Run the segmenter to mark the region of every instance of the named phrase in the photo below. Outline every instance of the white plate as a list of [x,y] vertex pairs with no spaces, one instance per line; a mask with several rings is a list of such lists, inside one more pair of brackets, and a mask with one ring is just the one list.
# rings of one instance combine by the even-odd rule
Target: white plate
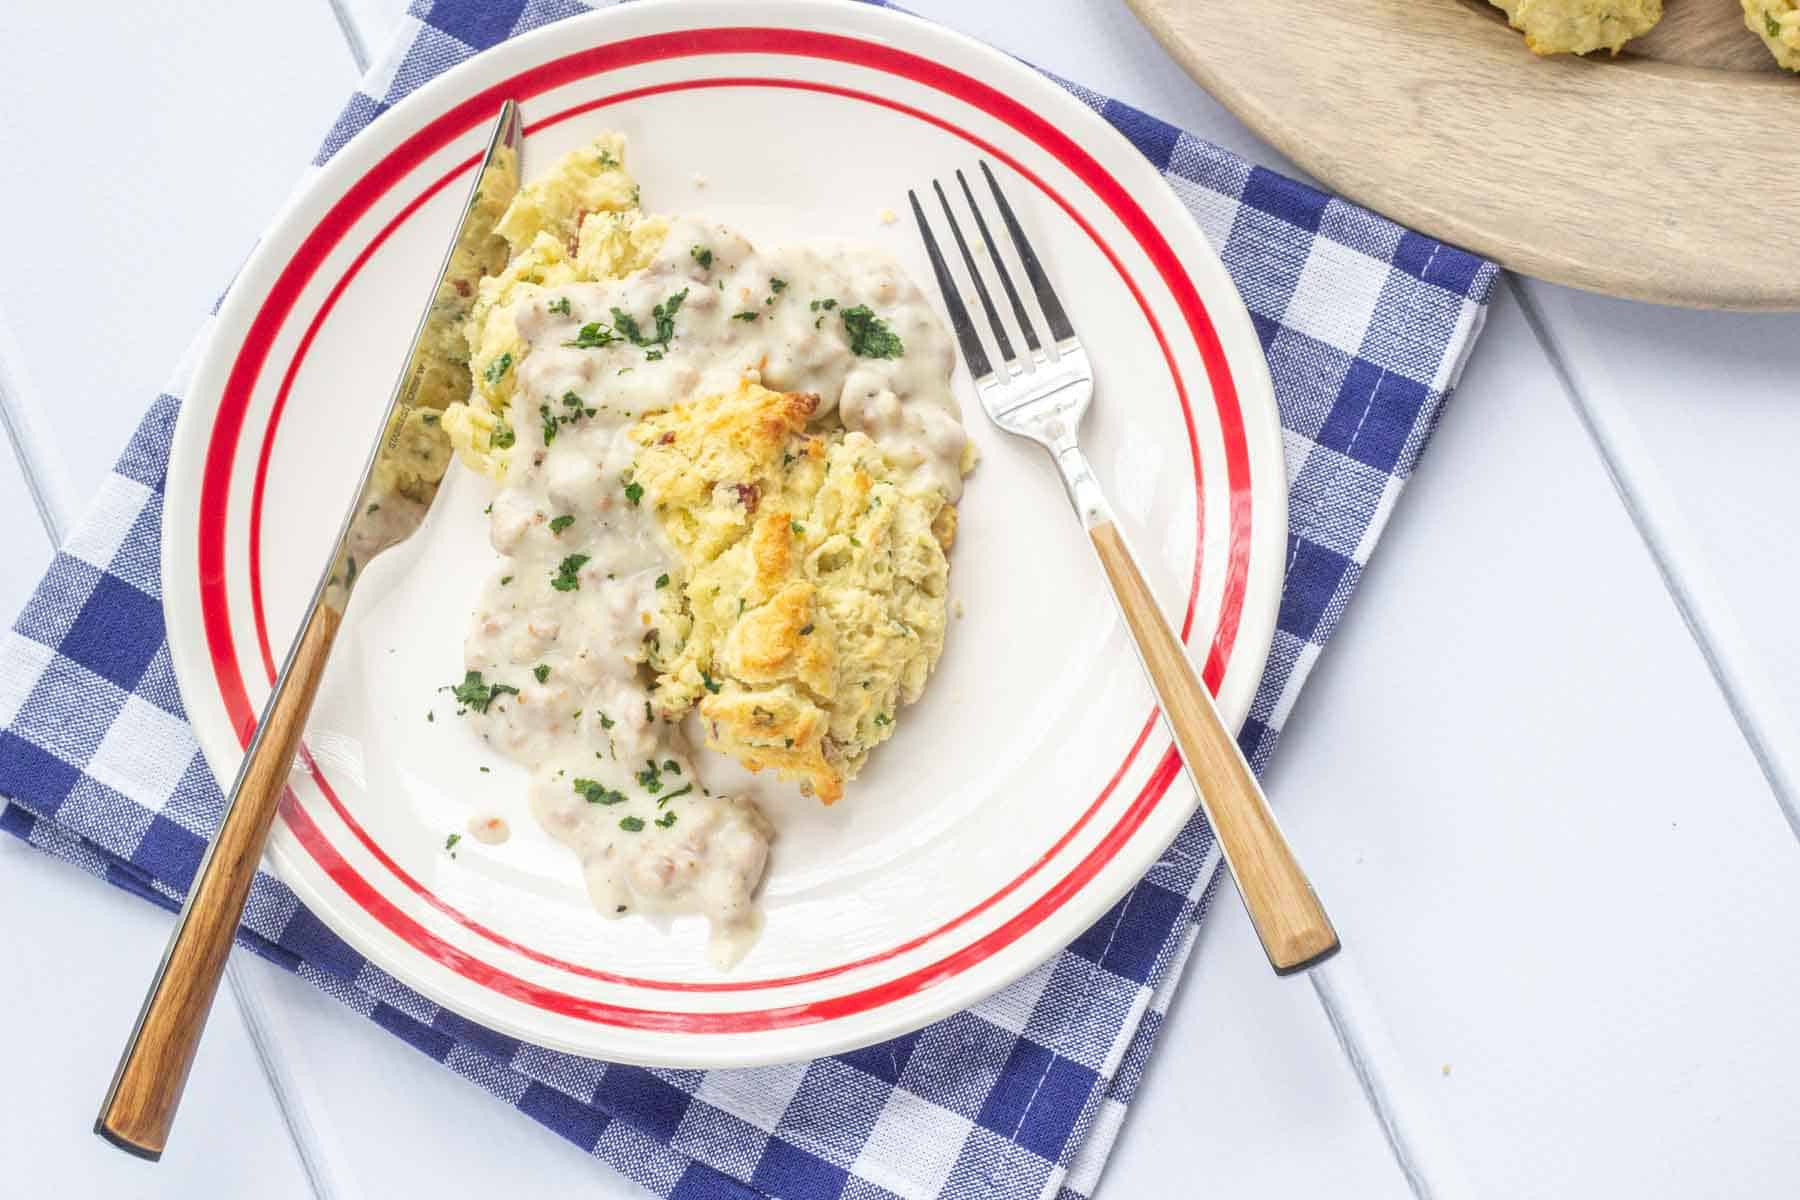
[[[1242,722],[1273,636],[1285,538],[1285,475],[1272,391],[1251,323],[1222,265],[1158,172],[1094,112],[1025,66],[922,21],[857,4],[785,0],[768,4],[641,2],[559,23],[489,51],[419,89],[344,148],[282,217],[234,284],[180,419],[168,482],[163,564],[169,636],[183,697],[211,766],[228,781],[326,553],[500,98],[521,100],[527,124],[526,176],[604,128],[627,132],[647,209],[700,210],[762,239],[829,233],[886,244],[929,290],[931,274],[910,222],[880,223],[882,209],[906,212],[906,189],[984,158],[995,164],[1099,367],[1100,387],[1086,442],[1163,604],[1181,620],[1230,721]],[[842,802],[829,810],[763,780],[758,788],[781,830],[765,890],[767,931],[730,974],[706,966],[700,921],[603,920],[590,909],[573,857],[535,829],[519,771],[486,751],[435,689],[461,677],[462,630],[489,559],[481,531],[485,486],[456,467],[423,532],[369,568],[310,723],[311,772],[298,772],[269,847],[273,867],[316,915],[376,965],[452,1010],[505,1033],[573,1052],[643,1064],[716,1067],[801,1059],[889,1038],[970,1004],[1021,975],[1077,936],[1157,860],[1195,804],[1098,572],[1047,459],[984,422],[961,367],[955,382],[984,461],[968,484],[950,580],[962,607],[931,687]],[[473,814],[499,811],[516,831],[504,846],[443,845]]]

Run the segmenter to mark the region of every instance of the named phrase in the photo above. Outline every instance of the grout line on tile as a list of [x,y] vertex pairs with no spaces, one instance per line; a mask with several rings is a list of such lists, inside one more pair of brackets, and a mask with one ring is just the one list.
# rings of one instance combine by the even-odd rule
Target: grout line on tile
[[326,0],[344,38],[351,57],[359,76],[367,73],[371,62],[368,50],[354,19],[347,9],[344,0]]
[[227,959],[226,973],[252,1045],[316,1200],[347,1200],[358,1193],[342,1182],[350,1177],[339,1165],[330,1142],[311,1117],[312,1107],[303,1094],[303,1085],[276,1047],[294,1042],[279,1025],[276,1008],[266,993],[267,983],[254,975],[263,966],[239,952]]
[[23,356],[0,313],[0,419],[41,522],[53,549],[60,546],[73,516],[72,490],[67,468],[43,420],[42,411],[26,375]]
[[1405,1082],[1406,1072],[1379,1011],[1347,951],[1341,951],[1333,959],[1306,972],[1334,1036],[1380,1128],[1395,1161],[1415,1200],[1471,1200],[1475,1194],[1440,1118]]
[[1611,398],[1580,386],[1537,301],[1527,288],[1509,277],[1508,282],[1527,322],[1550,361],[1683,620],[1795,838],[1800,840],[1800,773],[1774,734],[1783,710],[1755,664],[1729,604],[1720,593],[1700,555],[1690,549],[1698,541],[1681,514],[1680,505],[1640,441],[1628,417]]

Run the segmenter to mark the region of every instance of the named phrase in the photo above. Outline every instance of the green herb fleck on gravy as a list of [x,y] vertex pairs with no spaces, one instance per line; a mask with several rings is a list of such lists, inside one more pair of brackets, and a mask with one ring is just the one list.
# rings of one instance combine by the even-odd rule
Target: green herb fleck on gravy
[[495,386],[511,367],[513,360],[510,352],[505,352],[490,362],[484,373],[484,378],[489,386]]
[[566,348],[594,349],[603,348],[620,340],[619,335],[610,327],[600,322],[590,322],[583,325],[578,332],[575,340],[563,343]]
[[578,778],[573,781],[573,790],[589,803],[608,806],[623,803],[626,798],[622,793],[605,787],[597,781],[584,778]]
[[557,572],[552,578],[551,586],[558,591],[571,591],[578,590],[580,585],[577,573],[590,559],[589,555],[575,554],[565,557],[559,564]]
[[881,359],[899,358],[904,352],[902,340],[865,305],[855,307],[843,309],[841,314],[852,352],[858,356]]
[[533,669],[533,675],[540,684],[546,683],[550,673],[550,667],[546,664],[538,664]]
[[440,691],[449,691],[460,704],[479,713],[486,713],[491,703],[503,694],[520,694],[517,687],[497,682],[490,684],[484,681],[482,671],[467,671],[463,683],[456,685],[447,685]]
[[549,528],[554,535],[559,535],[576,521],[574,515],[564,514],[554,518],[549,523]]

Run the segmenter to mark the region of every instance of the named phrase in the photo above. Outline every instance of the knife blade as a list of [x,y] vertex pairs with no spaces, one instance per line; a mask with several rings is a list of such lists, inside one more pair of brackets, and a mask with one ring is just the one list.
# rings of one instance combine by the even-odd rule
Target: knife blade
[[223,820],[199,867],[94,1125],[95,1133],[125,1151],[153,1161],[160,1158],[252,883],[319,684],[352,594],[370,559],[416,532],[431,507],[451,458],[449,440],[437,416],[448,403],[467,396],[472,383],[459,329],[482,276],[500,269],[508,251],[494,229],[518,189],[522,130],[517,104],[504,102],[430,296],[387,404],[357,487],[296,637],[263,710],[226,804]]
[[336,547],[318,587],[316,600],[343,611],[363,570],[374,556],[410,536],[422,523],[451,460],[452,448],[439,416],[447,404],[468,398],[472,383],[460,328],[482,276],[499,273],[509,258],[507,245],[494,229],[519,187],[519,150],[522,128],[516,103],[504,102],[499,118],[392,393],[381,432],[368,457],[356,497],[344,516]]

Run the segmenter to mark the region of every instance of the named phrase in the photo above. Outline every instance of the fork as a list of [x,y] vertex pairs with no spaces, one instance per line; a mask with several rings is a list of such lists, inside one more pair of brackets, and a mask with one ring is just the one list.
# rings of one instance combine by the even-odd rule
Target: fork
[[990,360],[915,191],[907,193],[930,261],[984,412],[1002,431],[1039,443],[1055,460],[1071,502],[1091,540],[1173,737],[1274,971],[1281,976],[1301,971],[1327,959],[1340,948],[1336,933],[1278,825],[1242,753],[1142,575],[1078,441],[1079,428],[1093,397],[1094,376],[1090,361],[1048,277],[987,162],[979,163],[997,210],[1037,300],[1051,341],[1046,349],[1001,256],[979,203],[960,169],[954,175],[1027,348],[1017,353],[941,182],[931,183],[1000,355],[999,368]]

